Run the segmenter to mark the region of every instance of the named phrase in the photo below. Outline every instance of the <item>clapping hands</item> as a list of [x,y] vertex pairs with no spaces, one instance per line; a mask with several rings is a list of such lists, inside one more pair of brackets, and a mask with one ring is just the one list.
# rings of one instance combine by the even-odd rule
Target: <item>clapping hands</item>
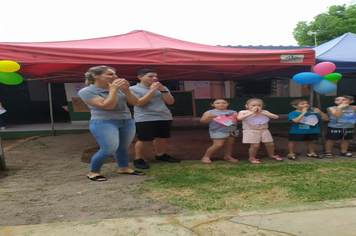
[[250,111],[253,113],[258,114],[262,112],[262,108],[257,106],[253,107]]
[[341,103],[341,104],[337,106],[340,108],[345,108],[351,105],[348,103]]
[[156,82],[152,83],[152,85],[150,86],[150,90],[154,91],[159,90],[159,91],[163,91],[165,90],[163,86],[160,82]]
[[321,111],[320,109],[316,107],[313,107],[310,109],[314,111],[311,113],[319,113],[320,115]]
[[219,116],[218,114],[210,113],[209,111],[208,117],[209,119],[213,119]]
[[130,86],[129,82],[126,79],[122,78],[117,78],[119,79],[115,79],[112,83],[109,83],[110,90],[111,89],[118,91],[120,89],[128,89]]

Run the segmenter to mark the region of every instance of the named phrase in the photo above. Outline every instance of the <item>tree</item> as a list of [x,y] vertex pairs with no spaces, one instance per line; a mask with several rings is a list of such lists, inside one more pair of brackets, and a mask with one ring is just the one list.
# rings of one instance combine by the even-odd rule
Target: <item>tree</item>
[[[344,3],[344,5],[335,5],[329,7],[328,12],[317,15],[312,22],[300,21],[297,24],[296,28],[294,28],[293,35],[299,46],[314,46],[315,44],[313,32],[317,32],[316,33],[317,44],[319,45],[342,35],[349,32],[356,33],[356,4],[351,5],[347,7]],[[312,34],[308,34],[308,31],[312,32]]]

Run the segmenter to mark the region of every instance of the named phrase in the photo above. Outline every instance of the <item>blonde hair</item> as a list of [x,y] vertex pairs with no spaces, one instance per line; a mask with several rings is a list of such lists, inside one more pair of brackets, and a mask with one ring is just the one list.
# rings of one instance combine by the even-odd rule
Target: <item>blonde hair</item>
[[263,101],[263,100],[256,98],[252,98],[246,101],[246,105],[247,105],[252,102],[255,101],[260,102],[264,108],[265,104]]
[[116,69],[111,67],[102,65],[103,66],[97,66],[89,68],[89,69],[85,74],[85,83],[88,87],[90,84],[94,84],[95,80],[93,74],[96,75],[100,75],[105,71],[109,69],[110,69],[116,72]]

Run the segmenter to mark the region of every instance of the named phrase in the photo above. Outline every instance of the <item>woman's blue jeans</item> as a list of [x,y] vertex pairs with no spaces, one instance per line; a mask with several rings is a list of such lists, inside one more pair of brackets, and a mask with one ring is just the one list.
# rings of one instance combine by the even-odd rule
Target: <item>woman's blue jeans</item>
[[129,167],[129,153],[128,149],[135,135],[135,124],[132,119],[114,120],[94,120],[96,119],[90,121],[90,130],[100,146],[100,150],[93,155],[91,162],[91,167],[90,172],[100,172],[101,167],[106,161],[109,157],[114,156],[116,160],[119,167]]

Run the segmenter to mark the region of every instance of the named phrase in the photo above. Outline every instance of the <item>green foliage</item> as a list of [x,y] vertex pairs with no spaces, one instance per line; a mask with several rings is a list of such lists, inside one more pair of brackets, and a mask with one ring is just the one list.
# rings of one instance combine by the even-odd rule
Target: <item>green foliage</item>
[[308,35],[308,31],[316,32],[317,45],[324,43],[342,35],[349,32],[356,33],[356,4],[350,5],[348,6],[344,5],[335,5],[329,7],[328,12],[322,13],[314,17],[314,21],[310,22],[302,21],[298,22],[296,27],[293,32],[294,37],[300,46],[315,46],[314,35]]

